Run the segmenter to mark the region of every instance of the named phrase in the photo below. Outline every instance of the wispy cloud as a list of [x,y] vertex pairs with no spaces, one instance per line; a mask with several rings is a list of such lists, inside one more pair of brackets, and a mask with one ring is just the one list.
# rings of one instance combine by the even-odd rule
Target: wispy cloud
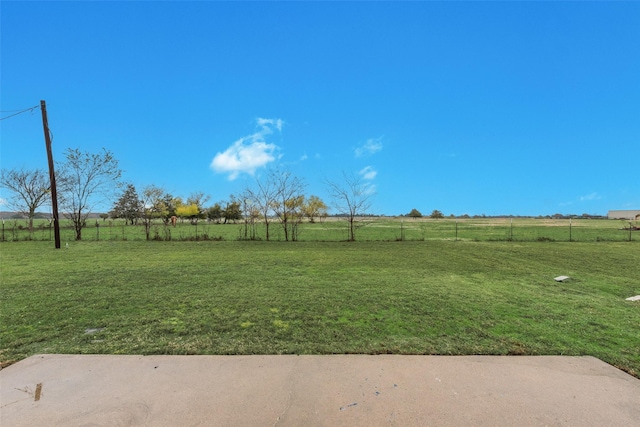
[[366,194],[372,195],[376,193],[376,186],[373,181],[377,175],[377,171],[371,166],[366,166],[357,173],[365,180],[362,184],[363,184],[363,193]]
[[0,197],[0,206],[4,206],[8,204],[7,203],[6,199]]
[[575,200],[563,202],[559,203],[559,206],[562,207],[570,206],[574,204],[574,202],[586,202],[603,199],[602,198],[602,196],[596,192],[591,193],[578,197],[577,196]]
[[579,200],[582,201],[587,201],[598,200],[602,198],[597,192],[593,192],[584,196],[579,197]]
[[374,154],[382,150],[383,147],[382,142],[382,137],[369,139],[363,144],[355,148],[355,157],[361,157]]
[[281,132],[284,124],[284,121],[280,119],[273,119],[257,118],[256,121],[257,125],[261,127],[265,132],[272,133],[272,129],[274,128]]
[[256,133],[243,137],[236,141],[228,148],[223,152],[218,152],[213,159],[210,166],[216,173],[229,173],[228,180],[235,180],[241,172],[253,175],[257,169],[266,166],[267,164],[276,160],[275,154],[279,147],[274,144],[265,142],[267,136],[274,133],[274,129],[280,132],[284,123],[281,119],[272,119],[256,118],[256,125],[260,128]]
[[363,178],[367,180],[372,180],[376,177],[377,173],[378,172],[372,168],[374,167],[370,166],[366,166],[366,167],[360,170],[359,173],[362,177]]

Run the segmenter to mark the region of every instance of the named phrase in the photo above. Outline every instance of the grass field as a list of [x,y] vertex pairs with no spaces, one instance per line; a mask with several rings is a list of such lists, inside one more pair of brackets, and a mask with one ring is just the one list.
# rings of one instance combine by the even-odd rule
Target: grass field
[[[429,240],[517,241],[580,241],[584,242],[640,240],[640,231],[630,232],[623,229],[629,226],[629,221],[598,219],[573,219],[513,218],[415,219],[391,217],[371,217],[360,221],[356,239],[364,241]],[[179,241],[184,240],[241,240],[251,236],[251,232],[241,223],[217,224],[202,220],[195,226],[186,221],[177,223],[177,227],[165,226],[160,220],[151,226],[150,239]],[[89,220],[83,231],[83,240],[93,241],[146,240],[145,228],[141,225],[126,225],[123,220],[95,220]],[[299,241],[343,241],[348,239],[347,222],[336,217],[314,223],[304,222],[299,226]],[[30,233],[27,229],[25,220],[4,220],[0,241],[19,241],[30,240],[53,241],[53,233],[48,220],[38,220],[34,221],[34,231]],[[75,234],[68,220],[61,220],[61,237],[63,242],[74,241]],[[274,220],[270,227],[271,240],[284,240],[284,233],[279,223]],[[265,239],[264,225],[258,222],[255,226],[255,234],[258,239]],[[640,221],[632,221],[633,226],[640,226]]]
[[[2,273],[0,295],[0,361],[5,365],[37,353],[166,354],[320,354],[343,353],[549,355],[593,355],[640,378],[640,303],[624,300],[640,293],[640,247],[638,242],[487,242],[431,240],[395,242],[265,242],[233,241],[164,242],[127,241],[69,242],[69,249],[54,250],[51,242],[7,242],[0,244]],[[561,274],[573,279],[559,284],[552,279]]]

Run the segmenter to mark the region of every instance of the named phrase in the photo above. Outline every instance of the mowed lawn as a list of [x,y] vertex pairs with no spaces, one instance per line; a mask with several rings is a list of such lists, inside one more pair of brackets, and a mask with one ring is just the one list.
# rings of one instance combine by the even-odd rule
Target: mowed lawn
[[[640,244],[636,242],[483,242],[461,241],[348,242],[267,242],[233,241],[169,242],[119,241],[111,242],[73,242],[57,251],[51,242],[1,243],[0,336],[0,361],[5,365],[37,353],[176,354],[317,354],[346,353],[546,355],[593,355],[636,376],[640,376],[640,303],[624,300],[640,293]],[[561,284],[552,279],[562,274],[572,278]]]

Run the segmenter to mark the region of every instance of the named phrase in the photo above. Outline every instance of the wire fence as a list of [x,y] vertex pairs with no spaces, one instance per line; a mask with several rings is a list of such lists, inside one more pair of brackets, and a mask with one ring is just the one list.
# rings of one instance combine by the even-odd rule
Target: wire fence
[[[636,221],[594,219],[564,220],[521,218],[458,219],[418,219],[378,217],[367,217],[356,220],[356,240],[367,241],[419,241],[442,240],[477,241],[519,241],[523,242],[546,241],[589,242],[600,241],[629,241],[640,240],[640,224]],[[89,220],[81,230],[81,241],[137,241],[144,240],[167,241],[240,240],[266,240],[266,226],[264,222],[242,222],[215,223],[204,220],[192,223],[188,221],[178,222],[175,226],[158,221],[151,224],[148,229],[142,224],[130,224],[122,220]],[[294,239],[301,241],[344,241],[349,239],[349,223],[336,217],[312,223],[306,221],[298,224]],[[0,242],[32,241],[54,241],[53,222],[37,219],[30,230],[26,220],[2,220]],[[269,240],[276,241],[286,240],[283,225],[274,219],[269,221]],[[63,220],[60,225],[61,242],[76,241],[76,231],[69,221]]]

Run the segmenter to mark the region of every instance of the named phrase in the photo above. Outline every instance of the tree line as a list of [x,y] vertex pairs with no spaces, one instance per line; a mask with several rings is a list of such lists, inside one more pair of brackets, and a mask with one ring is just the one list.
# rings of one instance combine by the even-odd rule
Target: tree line
[[[82,240],[82,231],[95,206],[107,200],[115,200],[109,215],[114,218],[121,218],[132,224],[142,224],[149,240],[152,222],[160,220],[167,224],[175,217],[195,223],[203,219],[225,223],[242,221],[244,239],[258,239],[257,224],[264,224],[264,239],[270,240],[270,226],[274,223],[282,227],[286,241],[298,240],[299,226],[303,220],[313,222],[328,216],[329,206],[318,196],[305,194],[306,186],[304,179],[287,170],[271,169],[261,178],[256,178],[254,183],[227,200],[208,205],[210,197],[202,192],[193,193],[185,199],[174,196],[162,188],[154,185],[147,185],[139,191],[133,184],[122,182],[122,173],[117,160],[111,152],[105,149],[98,153],[84,152],[78,149],[67,149],[64,153],[64,160],[55,164],[58,200],[61,213],[70,220],[74,228],[76,240]],[[2,169],[0,173],[0,185],[10,191],[12,197],[7,200],[8,206],[28,217],[29,232],[33,232],[33,219],[38,208],[51,202],[51,190],[48,173],[40,169]],[[356,231],[362,224],[360,219],[368,214],[374,194],[370,186],[356,175],[344,173],[338,181],[325,181],[335,213],[348,222],[349,240],[356,241]]]

